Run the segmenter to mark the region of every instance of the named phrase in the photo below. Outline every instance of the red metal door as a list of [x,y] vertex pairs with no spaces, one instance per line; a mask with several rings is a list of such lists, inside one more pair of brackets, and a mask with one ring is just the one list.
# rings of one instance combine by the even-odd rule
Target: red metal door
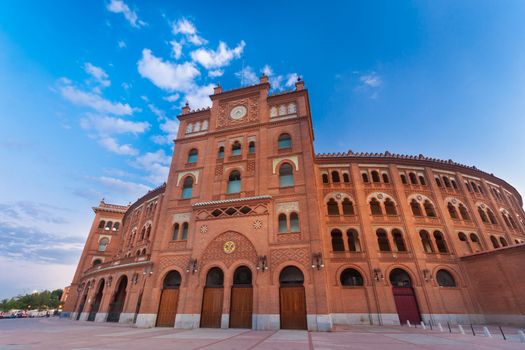
[[407,320],[414,324],[420,323],[421,319],[416,298],[413,288],[407,287],[393,287],[393,293],[395,301],[396,307],[401,324],[406,324]]

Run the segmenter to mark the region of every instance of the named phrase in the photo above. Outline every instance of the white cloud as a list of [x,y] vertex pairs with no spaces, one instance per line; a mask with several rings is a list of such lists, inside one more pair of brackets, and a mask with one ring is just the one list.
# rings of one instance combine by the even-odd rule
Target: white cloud
[[286,87],[293,87],[297,81],[299,77],[297,73],[292,73],[287,75],[287,80],[285,84]]
[[359,79],[361,83],[369,87],[374,88],[380,87],[383,83],[383,82],[380,76],[375,72],[372,72],[368,74],[364,74],[359,77]]
[[157,116],[157,120],[162,120],[166,119],[165,113],[154,105],[152,104],[148,104],[148,106],[151,112],[155,114]]
[[240,81],[241,79],[241,84],[246,85],[252,85],[258,83],[259,81],[258,77],[250,66],[247,66],[235,73],[235,75]]
[[173,56],[175,59],[179,59],[181,57],[182,53],[182,43],[179,42],[175,40],[171,40],[170,43],[172,47],[172,52]]
[[134,122],[112,117],[95,115],[93,114],[88,114],[84,117],[80,119],[80,124],[82,128],[96,130],[99,135],[107,135],[128,133],[137,134],[142,133],[147,130],[151,125],[147,122]]
[[148,192],[151,188],[145,185],[137,183],[126,181],[121,180],[113,177],[102,176],[94,179],[94,180],[113,191],[113,192],[121,194],[122,193],[134,196],[139,197]]
[[138,150],[133,147],[129,144],[125,144],[121,145],[112,137],[107,136],[109,137],[103,137],[98,140],[98,141],[103,147],[112,152],[121,155],[135,155],[139,154]]
[[177,101],[180,97],[180,95],[178,94],[171,94],[173,95],[169,95],[165,97],[164,96],[164,100],[165,100],[169,102],[173,102]]
[[200,48],[190,53],[193,60],[199,63],[207,69],[213,69],[222,67],[228,65],[232,60],[240,57],[241,56],[245,46],[246,45],[244,41],[241,41],[235,48],[231,49],[227,46],[227,44],[221,41],[218,47],[215,51],[202,48]]
[[63,97],[74,104],[90,108],[102,113],[108,113],[116,115],[130,115],[135,111],[130,105],[117,102],[112,102],[103,98],[100,95],[80,90],[73,86],[70,80],[66,79],[61,79],[59,82],[58,90]]
[[202,45],[208,43],[205,39],[199,36],[196,28],[194,24],[190,21],[185,18],[182,18],[172,24],[172,31],[174,35],[180,34],[184,35],[188,41],[197,46]]
[[162,135],[156,135],[152,137],[153,142],[162,145],[172,145],[175,138],[176,138],[179,127],[179,123],[178,120],[172,119],[166,119],[165,122],[159,125],[160,129],[166,134]]
[[180,90],[184,91],[190,89],[194,84],[194,78],[201,74],[192,62],[187,62],[180,64],[176,64],[162,60],[162,59],[155,57],[149,49],[143,49],[142,56],[138,63],[138,70],[141,76],[148,79],[160,88],[171,91]]
[[125,90],[127,90],[131,88],[131,84],[124,82],[121,84],[121,87]]
[[[111,82],[108,75],[102,68],[95,66],[88,62],[84,64],[84,68],[85,72],[89,74],[97,84],[98,84],[103,88],[110,86]],[[100,89],[96,89],[95,92],[100,92]]]
[[262,72],[262,73],[266,75],[267,76],[271,76],[273,75],[273,71],[271,67],[267,64],[263,67]]
[[131,10],[128,5],[121,0],[111,0],[107,6],[107,10],[114,13],[122,13],[126,19],[133,27],[138,28],[145,25],[146,23],[138,19],[138,16],[135,11]]
[[208,97],[213,94],[215,84],[209,84],[202,86],[194,86],[191,90],[187,91],[185,97],[191,108],[194,109],[209,107],[211,106],[211,99]]
[[131,163],[135,167],[146,171],[150,174],[146,178],[152,183],[158,185],[166,181],[168,176],[171,157],[167,156],[163,150],[157,150],[159,151],[145,153],[144,155],[137,157],[135,161]]
[[119,42],[118,40],[118,44],[117,42],[119,48],[126,48],[126,46],[127,46],[125,41],[121,40]]
[[212,78],[219,77],[223,75],[224,73],[224,71],[219,69],[215,70],[211,70],[208,72],[208,76]]

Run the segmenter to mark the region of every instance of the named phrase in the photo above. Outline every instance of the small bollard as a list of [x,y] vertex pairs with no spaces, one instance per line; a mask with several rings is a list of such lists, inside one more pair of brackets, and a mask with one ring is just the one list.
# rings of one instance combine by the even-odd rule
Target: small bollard
[[518,330],[518,333],[520,340],[521,343],[525,343],[525,334],[522,330]]
[[443,332],[444,331],[442,326],[441,323],[438,323],[438,327],[440,332]]
[[426,326],[424,322],[422,320],[420,323],[422,328],[425,330],[426,330]]
[[483,326],[483,331],[486,337],[487,336],[488,338],[492,338],[492,336],[488,328],[485,326],[484,328]]
[[411,324],[409,320],[408,319],[406,323],[409,328],[411,327]]
[[458,325],[459,330],[462,335],[465,335],[465,332],[462,326],[463,325]]

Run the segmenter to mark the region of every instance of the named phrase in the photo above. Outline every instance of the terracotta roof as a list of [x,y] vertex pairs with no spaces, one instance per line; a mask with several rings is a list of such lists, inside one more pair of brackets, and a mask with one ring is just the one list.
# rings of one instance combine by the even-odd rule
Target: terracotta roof
[[272,195],[260,195],[262,196],[257,196],[240,198],[221,200],[202,202],[195,203],[191,206],[197,207],[202,206],[213,205],[231,203],[238,202],[242,202],[254,200],[268,199],[272,199]]

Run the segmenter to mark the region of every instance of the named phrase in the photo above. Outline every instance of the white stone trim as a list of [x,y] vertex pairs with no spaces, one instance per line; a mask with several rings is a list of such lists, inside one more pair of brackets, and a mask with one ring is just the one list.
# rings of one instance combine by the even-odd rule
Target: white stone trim
[[282,161],[287,160],[291,162],[295,165],[295,171],[299,171],[299,162],[297,154],[292,156],[285,156],[276,158],[272,160],[272,164],[273,174],[276,174],[276,170],[277,164],[281,162]]
[[177,181],[177,185],[175,186],[179,187],[181,179],[185,177],[187,175],[193,175],[195,178],[195,184],[198,184],[200,170],[195,170],[191,171],[187,171],[179,172],[178,174]]
[[134,318],[135,314],[136,313],[121,313],[119,319],[119,323],[129,324],[133,323]]
[[181,314],[177,313],[176,315],[174,328],[183,329],[190,329],[199,328],[200,324],[200,314]]
[[155,327],[156,324],[157,314],[142,314],[138,313],[136,321],[135,326],[139,328],[150,328]]
[[98,312],[95,317],[94,323],[95,322],[105,322],[107,318],[108,313]]

